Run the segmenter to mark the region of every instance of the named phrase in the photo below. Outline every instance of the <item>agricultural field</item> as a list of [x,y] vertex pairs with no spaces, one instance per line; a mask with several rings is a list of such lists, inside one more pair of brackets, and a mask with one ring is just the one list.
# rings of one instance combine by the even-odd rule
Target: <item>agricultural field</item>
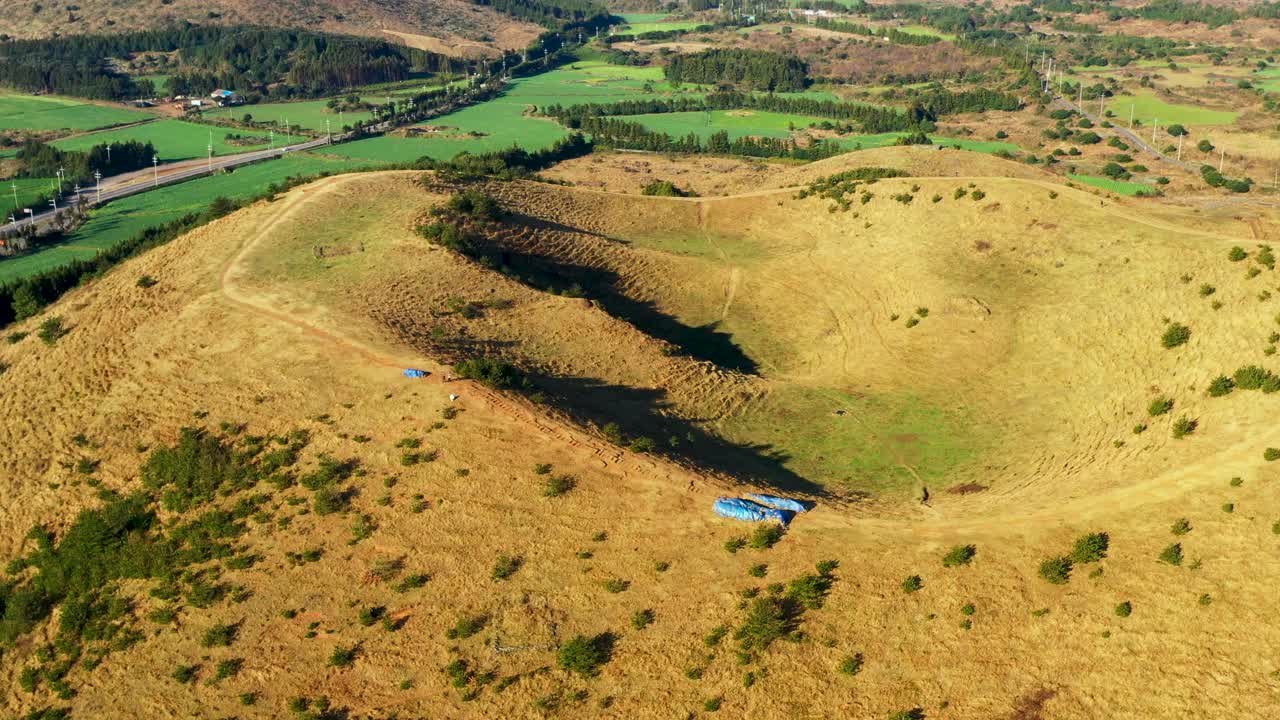
[[689,30],[707,23],[703,22],[670,20],[667,15],[660,13],[623,13],[619,15],[627,21],[623,27],[615,27],[610,31],[615,34],[641,34],[645,33],[681,30]]
[[[215,156],[220,156],[268,148],[269,136],[267,131],[233,129],[172,119],[166,119],[121,129],[84,134],[54,142],[54,146],[66,150],[87,150],[102,143],[136,141],[153,143],[162,162],[170,162],[205,157],[211,137]],[[306,141],[305,137],[297,135],[286,136],[281,131],[274,135],[275,147]],[[231,134],[254,139],[253,144],[230,140]]]
[[95,104],[68,98],[14,94],[0,94],[0,130],[88,130],[148,120],[155,116],[145,112],[113,106]]
[[1106,177],[1076,174],[1067,174],[1070,179],[1079,183],[1124,196],[1135,196],[1141,193],[1153,191],[1153,186],[1144,183],[1111,179]]
[[265,103],[213,109],[202,114],[207,118],[239,121],[246,116],[251,116],[255,122],[275,122],[278,127],[295,127],[322,133],[328,120],[332,132],[339,132],[344,125],[350,125],[358,121],[366,121],[372,118],[372,113],[367,111],[352,111],[340,113],[332,110],[327,106],[327,100],[304,101],[277,103]]
[[[22,208],[32,208],[31,203],[40,198],[51,195],[56,188],[57,178],[11,178],[0,182],[0,221],[15,211],[19,218],[23,217]],[[14,197],[15,191],[17,196],[16,209]]]
[[1118,122],[1127,122],[1132,108],[1134,119],[1147,126],[1157,122],[1162,126],[1176,123],[1190,126],[1209,125],[1228,125],[1234,123],[1241,113],[1236,111],[1216,110],[1193,105],[1169,103],[1157,97],[1154,92],[1145,91],[1128,95],[1121,95],[1111,98],[1107,103],[1107,109],[1113,113]]
[[654,131],[666,133],[674,137],[679,137],[694,134],[704,139],[717,132],[726,131],[731,140],[746,136],[756,136],[780,138],[789,136],[793,131],[806,129],[809,125],[822,122],[823,118],[750,110],[716,110],[708,112],[683,112],[625,116],[619,119],[637,122]]
[[509,91],[496,99],[430,120],[423,125],[441,130],[430,134],[411,137],[387,136],[362,140],[337,146],[328,151],[332,154],[357,159],[404,162],[423,157],[446,160],[461,152],[480,153],[518,146],[531,151],[548,147],[567,135],[567,131],[553,120],[528,116],[529,109],[555,103],[566,105],[590,102],[607,103],[642,97],[648,89],[663,96],[679,93],[698,96],[698,86],[687,85],[678,90],[664,82],[660,68],[618,66],[595,60],[584,60],[547,73],[514,80]]
[[92,258],[100,251],[128,239],[149,227],[161,225],[191,213],[201,212],[218,196],[236,199],[252,196],[289,177],[316,175],[323,172],[339,172],[369,164],[350,162],[307,154],[291,154],[282,158],[244,166],[230,172],[168,186],[112,202],[92,212],[88,221],[72,233],[64,242],[20,257],[0,259],[0,285],[62,265],[72,260]]

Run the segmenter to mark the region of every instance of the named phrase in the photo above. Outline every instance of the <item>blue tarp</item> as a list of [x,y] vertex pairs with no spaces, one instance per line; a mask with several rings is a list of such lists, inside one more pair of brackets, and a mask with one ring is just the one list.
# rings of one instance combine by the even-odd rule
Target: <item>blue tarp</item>
[[408,368],[403,371],[403,376],[410,378],[422,378],[428,375],[427,371],[412,368]]
[[714,502],[713,509],[718,515],[734,519],[757,522],[771,520],[787,524],[788,516],[782,511],[764,506],[751,501],[738,498],[721,497]]
[[790,511],[796,513],[801,513],[805,512],[807,508],[800,502],[786,498],[761,494],[747,494],[747,497],[756,502],[769,507]]

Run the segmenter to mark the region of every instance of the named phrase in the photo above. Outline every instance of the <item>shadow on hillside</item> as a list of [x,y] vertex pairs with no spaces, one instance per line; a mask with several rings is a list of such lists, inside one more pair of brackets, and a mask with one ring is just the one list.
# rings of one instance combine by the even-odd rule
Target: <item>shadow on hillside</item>
[[726,369],[753,375],[758,373],[758,365],[734,343],[731,334],[718,330],[718,323],[696,326],[687,325],[660,310],[655,303],[630,297],[620,287],[620,276],[611,270],[568,262],[548,255],[498,248],[497,262],[516,278],[539,290],[584,297],[595,302],[609,314],[628,323],[650,336],[670,343],[694,358],[710,362]]
[[691,422],[665,412],[670,406],[662,389],[637,388],[607,383],[594,378],[530,375],[531,382],[554,399],[554,405],[580,423],[602,427],[609,423],[618,423],[628,441],[642,436],[654,440],[656,452],[716,473],[788,493],[824,498],[831,496],[823,487],[789,470],[784,464],[790,457],[786,452],[769,445],[736,444],[706,432]]

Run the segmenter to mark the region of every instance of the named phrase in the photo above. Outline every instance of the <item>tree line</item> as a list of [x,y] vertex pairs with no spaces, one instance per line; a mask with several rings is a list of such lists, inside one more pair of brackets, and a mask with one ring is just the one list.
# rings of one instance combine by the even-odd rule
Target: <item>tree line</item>
[[803,61],[795,57],[767,51],[731,48],[716,48],[688,55],[674,55],[664,69],[664,75],[671,84],[677,86],[684,82],[712,84],[727,83],[757,90],[774,91],[802,91],[808,83],[807,66]]
[[585,117],[580,122],[581,131],[590,134],[594,146],[668,153],[732,155],[763,158],[782,157],[807,161],[818,160],[847,152],[838,142],[825,140],[803,145],[789,138],[767,138],[743,137],[731,139],[727,131],[717,131],[704,140],[694,133],[679,137],[650,130],[640,123],[624,119],[601,117]]
[[894,28],[878,29],[866,25],[842,21],[835,21],[824,18],[818,18],[815,25],[820,28],[832,31],[874,37],[883,37],[895,44],[915,46],[927,46],[939,42],[941,38],[930,35],[920,35],[903,32]]
[[114,70],[108,60],[143,52],[178,52],[183,70],[170,79],[172,91],[181,94],[203,93],[218,87],[240,90],[267,89],[282,81],[300,87],[308,94],[330,93],[356,85],[405,79],[412,72],[466,73],[474,68],[474,62],[376,40],[296,30],[263,28],[248,26],[185,26],[179,28],[132,32],[113,35],[89,35],[33,40],[13,40],[0,43],[0,83],[28,92],[56,93],[90,98],[118,100],[154,96],[156,91],[149,81],[138,81]]
[[595,19],[606,19],[610,17],[608,9],[602,4],[588,0],[471,0],[472,4],[489,7],[504,14],[551,28],[560,29],[571,23],[580,23]]
[[1022,106],[1019,97],[983,88],[958,92],[939,88],[916,95],[912,105],[905,111],[876,105],[732,91],[710,93],[702,98],[686,97],[639,99],[605,104],[595,103],[579,104],[566,107],[557,104],[541,107],[542,114],[555,118],[568,127],[577,129],[589,117],[617,116],[677,112],[746,109],[829,118],[857,123],[864,132],[874,133],[920,129],[933,130],[932,123],[942,116],[959,113],[993,110],[1017,110]]

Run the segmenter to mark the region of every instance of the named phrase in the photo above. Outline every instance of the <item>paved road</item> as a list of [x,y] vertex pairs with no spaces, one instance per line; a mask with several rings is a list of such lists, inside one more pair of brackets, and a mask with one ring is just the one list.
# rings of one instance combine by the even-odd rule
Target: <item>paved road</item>
[[[294,152],[309,150],[329,144],[329,139],[322,138],[302,143],[266,150],[262,150],[215,158],[212,163],[202,162],[174,171],[157,172],[157,168],[145,169],[119,175],[103,178],[100,193],[94,188],[82,189],[78,201],[85,207],[92,207],[118,199],[210,174],[219,170],[229,169]],[[60,201],[56,215],[52,208],[24,218],[18,218],[24,228],[31,224],[39,231],[43,231],[53,224],[55,219],[71,212],[72,197]],[[346,137],[335,135],[333,139],[337,141]]]
[[[1199,173],[1199,166],[1193,163],[1185,162],[1164,154],[1131,130],[1114,124],[1111,120],[1089,112],[1085,108],[1075,104],[1065,97],[1053,94],[1053,104],[1058,107],[1076,112],[1089,119],[1100,130],[1109,130],[1120,136],[1129,144],[1138,148],[1165,163],[1195,173]],[[1112,122],[1112,128],[1102,128],[1103,121]]]

